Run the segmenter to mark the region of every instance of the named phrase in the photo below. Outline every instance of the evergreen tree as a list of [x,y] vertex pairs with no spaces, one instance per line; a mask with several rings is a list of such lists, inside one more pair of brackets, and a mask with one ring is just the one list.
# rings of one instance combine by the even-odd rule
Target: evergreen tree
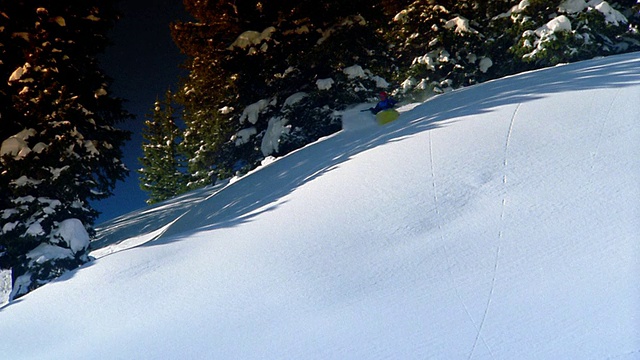
[[470,85],[491,78],[496,55],[495,40],[488,28],[492,17],[509,8],[508,3],[504,1],[451,1],[445,0],[425,1],[417,0],[395,15],[394,24],[388,41],[395,43],[396,56],[399,60],[402,71],[398,74],[399,81],[403,81],[402,89],[419,97],[438,93],[462,86]]
[[151,204],[168,199],[185,191],[185,176],[183,172],[184,163],[179,150],[181,132],[176,123],[175,112],[173,105],[173,96],[171,91],[167,91],[164,101],[156,101],[152,114],[149,119],[145,121],[145,128],[143,132],[143,138],[147,141],[142,145],[144,157],[139,159],[143,167],[140,171],[140,188],[150,194],[147,203]]
[[634,3],[630,0],[606,2],[588,1],[570,1],[533,0],[516,7],[496,21],[500,23],[500,27],[516,41],[508,50],[514,57],[516,71],[555,65],[560,63],[578,61],[600,56],[632,51],[640,49],[640,34],[638,33],[637,14],[633,9]]
[[[190,75],[180,84],[177,99],[184,109],[183,117],[186,127],[181,145],[189,161],[188,168],[192,187],[199,187],[218,177],[224,177],[255,167],[266,156],[283,154],[340,128],[340,118],[333,115],[350,104],[373,100],[381,87],[400,87],[400,98],[405,93],[423,97],[529,69],[606,54],[632,50],[638,48],[638,13],[632,0],[622,0],[609,3],[601,1],[524,0],[470,0],[324,1],[216,1],[186,0],[185,5],[196,21],[172,24],[173,39],[188,57],[186,65]],[[544,26],[561,15],[570,20],[572,30],[544,32]],[[613,12],[623,14],[627,20],[611,21]]]
[[[213,2],[186,0],[185,6],[197,20],[191,23],[177,23],[173,25],[174,40],[189,58],[186,65],[190,73],[180,87],[178,98],[185,109],[184,118],[186,126],[183,145],[190,159],[189,168],[196,186],[207,183],[212,175],[226,177],[243,168],[252,168],[265,156],[305,144],[340,128],[332,112],[349,104],[370,99],[381,82],[375,75],[391,74],[392,59],[378,30],[388,16],[382,2],[357,0],[352,2],[280,1],[266,3],[253,1]],[[272,131],[278,127],[283,137],[290,128],[296,139],[281,149],[264,145],[279,136]],[[348,76],[342,71],[357,64],[365,64],[366,76],[355,78]],[[319,89],[316,81],[330,78],[337,83],[328,91]],[[310,94],[297,104],[286,104],[288,98],[301,93]]]
[[[116,123],[130,116],[121,108],[121,100],[111,97],[108,92],[110,80],[100,70],[95,56],[108,44],[106,35],[118,16],[110,0],[78,0],[72,1],[32,0],[28,1],[3,1],[0,10],[0,37],[2,44],[0,51],[0,110],[3,124],[0,133],[2,141],[0,179],[0,214],[4,223],[0,235],[0,267],[12,269],[13,297],[20,296],[61,273],[87,260],[88,235],[98,214],[88,202],[110,196],[116,181],[124,179],[128,171],[121,161],[122,155],[121,147],[130,134],[114,127]],[[79,230],[74,224],[82,223]]]

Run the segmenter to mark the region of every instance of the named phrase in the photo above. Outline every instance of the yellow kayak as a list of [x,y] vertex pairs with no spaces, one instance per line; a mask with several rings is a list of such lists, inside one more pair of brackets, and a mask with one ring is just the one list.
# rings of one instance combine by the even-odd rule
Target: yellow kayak
[[399,112],[394,109],[387,109],[387,110],[380,111],[380,112],[376,114],[377,123],[381,125],[386,124],[395,120],[400,116]]

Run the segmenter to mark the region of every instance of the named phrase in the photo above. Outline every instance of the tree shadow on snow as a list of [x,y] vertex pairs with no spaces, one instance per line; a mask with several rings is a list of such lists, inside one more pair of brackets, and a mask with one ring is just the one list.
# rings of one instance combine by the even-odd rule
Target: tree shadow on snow
[[[462,117],[490,112],[501,106],[522,103],[564,92],[608,88],[621,88],[640,84],[640,53],[617,55],[613,64],[610,58],[606,58],[559,66],[512,76],[506,79],[495,80],[435,97],[402,114],[398,120],[384,126],[375,126],[349,131],[343,131],[300,149],[234,182],[203,189],[155,206],[133,217],[124,216],[104,225],[101,246],[112,242],[120,235],[131,234],[133,228],[140,235],[146,229],[155,230],[177,219],[164,233],[143,245],[158,245],[180,240],[195,232],[236,226],[250,221],[262,213],[274,210],[282,204],[281,200],[301,186],[337,168],[342,163],[358,154],[390,142],[401,141],[416,134],[447,125],[451,121]],[[473,121],[472,117],[464,121]]]

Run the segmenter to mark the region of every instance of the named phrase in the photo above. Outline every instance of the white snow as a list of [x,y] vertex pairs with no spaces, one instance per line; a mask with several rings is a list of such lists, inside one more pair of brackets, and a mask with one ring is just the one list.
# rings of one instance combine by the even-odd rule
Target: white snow
[[331,78],[327,78],[325,79],[318,79],[316,82],[316,84],[319,90],[327,90],[331,89],[332,85],[334,84],[334,80]]
[[41,182],[42,181],[29,178],[25,175],[24,175],[17,179],[11,181],[11,184],[17,186],[17,187],[28,186],[36,186],[40,184]]
[[558,10],[569,14],[573,14],[581,12],[590,7],[602,13],[605,17],[606,22],[617,26],[621,23],[628,23],[627,18],[620,12],[612,8],[608,2],[601,0],[593,0],[589,1],[581,0],[566,0],[558,6]]
[[555,39],[555,33],[560,32],[572,32],[572,27],[570,19],[566,15],[561,15],[554,18],[544,25],[534,31],[530,30],[524,32],[523,37],[535,35],[537,39],[531,46],[535,48],[529,53],[524,55],[523,58],[532,57],[544,49],[544,44],[554,39]]
[[559,5],[558,10],[561,12],[565,12],[569,14],[573,14],[578,13],[583,11],[589,6],[585,0],[565,0]]
[[246,128],[239,131],[233,136],[231,140],[235,142],[236,146],[239,146],[247,143],[253,135],[257,134],[257,129],[254,127],[248,127],[250,128]]
[[404,23],[408,21],[409,17],[409,13],[407,9],[403,9],[403,10],[396,14],[393,19],[394,22],[399,22]]
[[530,1],[528,0],[522,0],[519,4],[514,6],[507,12],[494,17],[494,19],[510,17],[514,14],[516,14],[520,13],[530,5]]
[[5,233],[9,232],[15,229],[19,224],[19,222],[15,221],[17,222],[8,222],[4,224],[2,228],[2,232]]
[[26,141],[29,137],[34,136],[36,133],[34,129],[24,129],[18,133],[8,138],[3,141],[0,147],[0,156],[2,157],[8,155],[18,159],[24,158],[26,156],[32,151],[28,146],[28,144]]
[[58,17],[54,17],[52,20],[56,22],[59,26],[64,27],[66,26],[66,22],[64,18],[60,16],[56,16]]
[[418,82],[417,81],[415,78],[411,77],[406,79],[402,82],[400,86],[403,92],[407,92],[414,88]]
[[30,224],[25,233],[27,235],[31,236],[35,236],[44,235],[45,233],[40,222],[37,221]]
[[376,82],[376,87],[379,88],[385,89],[389,87],[390,85],[385,79],[379,76],[376,75],[370,78]]
[[68,247],[72,250],[74,254],[84,250],[88,248],[90,241],[89,236],[83,224],[79,219],[71,218],[61,222],[54,233],[54,236],[58,237],[64,241]]
[[224,106],[218,110],[220,113],[224,115],[229,114],[235,110],[233,107],[228,106]]
[[[610,4],[603,0],[593,7],[605,16],[605,22],[613,24],[617,26],[621,23],[627,24],[628,22],[627,18],[623,14],[616,10],[612,8]],[[593,3],[594,1],[589,2]]]
[[571,32],[572,28],[571,25],[571,21],[565,15],[561,15],[556,17],[551,20],[546,24],[539,28],[535,32],[539,38],[544,39],[557,32]]
[[270,104],[268,99],[262,99],[257,102],[249,105],[244,109],[242,114],[240,118],[240,123],[243,124],[247,120],[252,124],[256,124],[260,113]]
[[269,120],[268,127],[265,132],[264,136],[261,143],[261,151],[264,156],[267,156],[275,152],[279,152],[279,140],[282,135],[289,132],[289,127],[286,126],[288,122],[287,118],[275,117]]
[[11,285],[11,270],[6,270],[0,269],[0,304],[6,304],[9,300],[9,296],[12,290]]
[[239,35],[237,39],[230,45],[229,49],[231,50],[235,47],[245,49],[249,47],[254,45],[258,45],[262,42],[270,39],[272,35],[276,30],[275,27],[268,27],[261,32],[253,31],[246,31]]
[[400,119],[382,127],[374,124],[372,116],[355,109],[345,112],[345,130],[283,157],[227,185],[206,188],[102,224],[95,246],[121,245],[119,249],[23,297],[0,311],[0,354],[7,359],[543,359],[640,359],[640,165],[637,105],[640,101],[640,53],[634,53],[536,71],[447,93],[402,109]]
[[365,72],[361,66],[357,65],[352,65],[354,66],[347,67],[343,69],[343,73],[350,79],[361,78],[367,78],[367,76]]
[[10,155],[8,156],[18,157],[18,154],[22,153],[24,148],[28,149],[28,144],[23,140],[14,136],[12,136],[2,142],[0,149],[0,156]]
[[284,108],[288,106],[292,106],[304,99],[304,98],[309,95],[305,92],[297,92],[286,98],[282,106],[283,111],[285,109]]
[[39,154],[41,153],[49,147],[45,144],[41,142],[39,142],[34,146],[32,150],[37,153]]
[[459,16],[446,22],[444,26],[447,29],[451,29],[455,28],[454,32],[460,34],[468,33],[477,34],[478,31],[469,26],[469,20],[463,17]]
[[91,153],[91,154],[96,156],[100,154],[99,149],[98,151],[95,145],[96,141],[94,140],[87,140],[85,141],[84,142],[84,146],[87,152]]
[[96,98],[100,98],[98,97],[103,96],[107,95],[107,91],[103,88],[100,88],[94,92],[94,97]]
[[481,72],[486,73],[491,66],[493,66],[493,62],[490,58],[486,57],[482,57],[478,65]]
[[47,261],[58,259],[73,258],[73,253],[70,249],[57,246],[45,243],[43,243],[27,254],[27,258],[31,259],[35,263],[41,264]]
[[29,66],[29,64],[25,64],[24,66],[20,67],[17,68],[10,76],[8,80],[8,82],[12,82],[20,80],[22,77],[26,72]]

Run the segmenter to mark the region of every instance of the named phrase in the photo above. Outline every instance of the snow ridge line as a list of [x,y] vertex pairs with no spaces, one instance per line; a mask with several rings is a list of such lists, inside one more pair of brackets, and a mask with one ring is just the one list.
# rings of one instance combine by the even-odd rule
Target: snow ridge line
[[[442,219],[439,207],[439,201],[437,193],[437,184],[435,174],[433,151],[433,145],[431,131],[429,133],[429,152],[430,166],[432,181],[432,185],[435,210],[440,238],[443,244],[442,248],[447,262],[447,270],[451,280],[456,296],[462,305],[467,316],[478,334],[474,341],[474,349],[480,336],[480,329],[474,319],[465,303],[460,295],[453,273],[451,269],[453,265],[451,261],[444,238],[444,234],[442,226]],[[481,338],[483,343],[493,358],[494,358],[490,348],[482,336]]]
[[[469,355],[468,360],[472,358],[474,353],[488,314],[490,309],[495,287],[499,262],[501,249],[501,243],[504,237],[504,224],[506,205],[506,197],[507,193],[506,186],[508,182],[507,173],[509,149],[516,116],[522,103],[518,103],[511,118],[505,142],[504,149],[503,172],[503,181],[504,191],[501,206],[500,220],[501,224],[498,234],[498,240],[495,257],[492,279],[486,306],[478,331],[478,333],[473,345],[472,349]],[[487,347],[491,353],[490,347]]]

